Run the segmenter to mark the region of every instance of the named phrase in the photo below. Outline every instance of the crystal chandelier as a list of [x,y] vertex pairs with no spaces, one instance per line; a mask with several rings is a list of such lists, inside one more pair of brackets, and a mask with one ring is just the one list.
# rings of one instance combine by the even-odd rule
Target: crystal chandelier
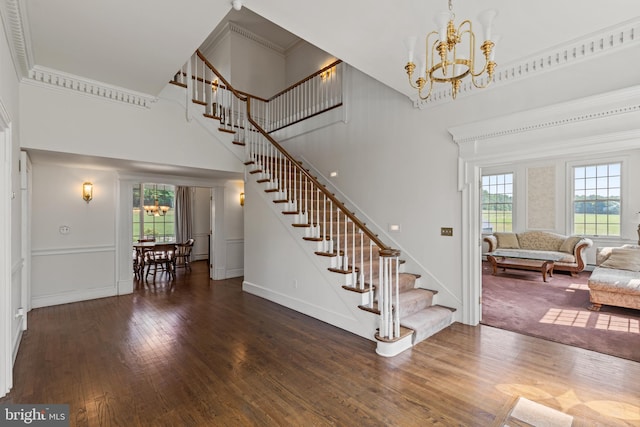
[[[491,24],[497,14],[496,10],[486,10],[480,14],[479,20],[484,30],[483,36],[484,40],[480,48],[485,58],[485,64],[481,70],[476,70],[475,58],[476,46],[476,39],[470,20],[465,20],[456,28],[454,24],[455,14],[453,13],[452,0],[448,0],[449,11],[439,13],[436,17],[437,31],[430,32],[426,38],[425,55],[417,61],[420,66],[418,76],[414,83],[413,75],[417,66],[414,62],[414,50],[417,38],[409,37],[405,41],[409,54],[408,62],[405,67],[411,87],[418,89],[418,95],[420,99],[425,100],[429,98],[432,92],[434,82],[439,83],[451,83],[452,96],[455,100],[462,80],[470,74],[473,85],[479,88],[487,87],[493,79],[494,70],[496,66],[494,60],[496,35],[492,42],[491,31]],[[486,72],[487,79],[484,83],[480,82],[480,77]],[[428,86],[428,93],[423,94]]]

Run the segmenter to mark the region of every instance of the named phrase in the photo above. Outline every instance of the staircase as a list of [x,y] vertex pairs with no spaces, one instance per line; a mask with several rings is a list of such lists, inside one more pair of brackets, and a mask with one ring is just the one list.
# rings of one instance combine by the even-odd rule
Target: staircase
[[234,89],[200,53],[196,52],[190,61],[176,74],[172,83],[186,88],[194,104],[204,108],[203,117],[219,121],[219,131],[234,134],[233,144],[244,148],[243,160],[249,176],[273,202],[274,210],[285,216],[290,225],[301,231],[302,239],[315,244],[314,254],[323,262],[328,261],[328,269],[345,291],[360,294],[358,308],[378,318],[376,331],[370,331],[378,342],[377,353],[384,356],[393,356],[429,337],[452,323],[454,309],[434,304],[437,291],[420,288],[420,275],[404,272],[404,262],[399,259],[400,251],[388,246],[359,219],[307,169],[287,152],[268,132],[306,119],[341,105],[341,91],[327,84],[323,76],[331,76],[340,83],[339,61],[268,100],[260,99]]

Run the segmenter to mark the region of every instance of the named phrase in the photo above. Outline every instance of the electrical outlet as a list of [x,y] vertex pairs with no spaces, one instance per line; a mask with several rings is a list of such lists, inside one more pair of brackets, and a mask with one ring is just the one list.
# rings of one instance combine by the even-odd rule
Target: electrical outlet
[[441,236],[453,236],[453,228],[449,227],[441,227]]

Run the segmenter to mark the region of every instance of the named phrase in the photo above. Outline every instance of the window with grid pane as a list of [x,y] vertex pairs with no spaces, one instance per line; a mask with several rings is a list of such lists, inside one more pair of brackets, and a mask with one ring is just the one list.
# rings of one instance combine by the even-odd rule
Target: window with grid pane
[[608,163],[573,167],[573,183],[574,187],[573,208],[573,226],[574,234],[593,236],[620,236],[621,179],[621,163]]
[[[133,241],[144,238],[153,238],[158,242],[171,242],[175,241],[175,211],[174,207],[175,199],[175,187],[171,185],[158,184],[154,183],[145,183],[134,186],[133,193]],[[150,211],[144,208],[153,206],[168,207],[168,210],[158,210]]]
[[513,200],[513,173],[506,174],[486,175],[482,177],[482,224],[483,232],[509,232],[513,231],[512,222]]

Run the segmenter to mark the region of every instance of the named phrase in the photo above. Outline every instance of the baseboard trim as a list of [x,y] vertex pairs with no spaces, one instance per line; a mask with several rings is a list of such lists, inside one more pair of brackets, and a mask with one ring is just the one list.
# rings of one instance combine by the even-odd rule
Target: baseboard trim
[[[374,342],[375,340],[371,333],[374,328],[366,323],[340,313],[328,310],[322,307],[311,304],[306,301],[302,300],[268,289],[256,284],[245,281],[243,281],[243,291],[263,298],[314,318]],[[355,329],[354,326],[363,326],[362,330]]]
[[117,290],[115,286],[109,286],[89,290],[64,292],[56,294],[41,296],[32,298],[32,308],[38,308],[58,305],[95,299],[114,296],[118,295]]
[[242,268],[238,268],[240,269],[231,269],[226,271],[226,278],[231,278],[240,277],[244,276],[244,269]]

